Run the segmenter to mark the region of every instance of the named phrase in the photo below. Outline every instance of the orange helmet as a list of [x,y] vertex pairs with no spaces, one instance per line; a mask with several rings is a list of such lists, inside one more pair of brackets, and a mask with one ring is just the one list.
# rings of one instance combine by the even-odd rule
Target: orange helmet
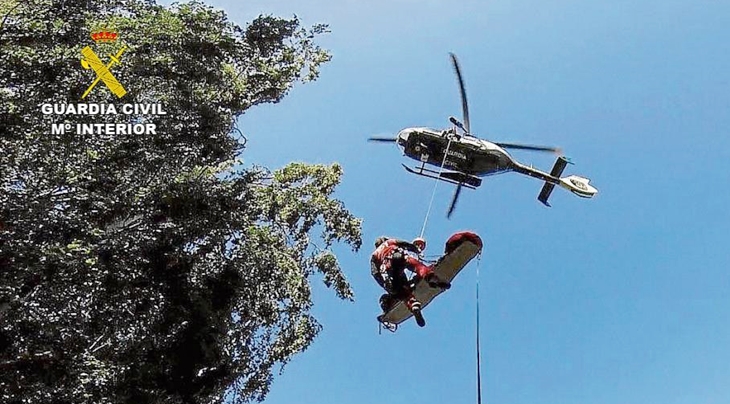
[[412,243],[413,244],[421,251],[425,250],[426,246],[426,242],[424,238],[419,237],[415,239],[414,239]]

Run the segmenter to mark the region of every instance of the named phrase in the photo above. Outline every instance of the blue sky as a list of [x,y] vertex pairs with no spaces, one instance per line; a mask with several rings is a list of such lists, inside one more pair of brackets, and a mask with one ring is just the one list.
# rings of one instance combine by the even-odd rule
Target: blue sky
[[[486,244],[480,268],[484,403],[517,404],[552,403],[680,404],[730,403],[730,232],[730,190],[730,113],[730,3],[711,1],[443,1],[439,0],[256,1],[208,0],[242,26],[258,14],[298,15],[305,24],[328,23],[333,31],[318,42],[334,53],[316,83],[296,87],[282,103],[251,108],[240,120],[249,141],[244,161],[278,168],[290,161],[343,164],[345,174],[337,195],[353,213],[364,219],[364,248],[356,255],[343,248],[336,250],[356,294],[356,303],[342,302],[319,286],[314,311],[325,328],[310,350],[296,357],[274,381],[267,404],[475,402],[475,304],[476,260],[460,274],[451,290],[425,309],[426,329],[408,322],[395,334],[377,335],[378,288],[369,275],[368,260],[373,239],[381,233],[410,239],[420,232],[434,183],[401,170],[400,164],[408,162],[395,146],[367,144],[367,136],[393,134],[408,126],[447,127],[449,115],[460,116],[458,90],[447,52],[458,54],[467,85],[473,133],[491,140],[557,145],[575,162],[565,173],[588,176],[601,193],[593,200],[583,200],[557,188],[547,209],[536,200],[541,182],[512,173],[486,178],[480,190],[464,192],[451,222],[444,219],[453,187],[440,184],[426,233],[433,254],[454,231],[468,229],[478,232]],[[518,160],[549,170],[554,156],[515,151]]]

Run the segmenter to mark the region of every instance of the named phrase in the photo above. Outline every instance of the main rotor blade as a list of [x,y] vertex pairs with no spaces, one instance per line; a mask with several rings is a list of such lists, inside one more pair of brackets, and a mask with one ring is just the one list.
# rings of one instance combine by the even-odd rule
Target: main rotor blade
[[469,113],[468,106],[467,98],[465,90],[465,84],[463,79],[458,61],[454,53],[450,53],[453,65],[456,72],[459,84],[462,103],[463,119],[463,124],[466,130],[467,134],[471,134],[470,127]]
[[447,214],[447,218],[450,218],[452,214],[455,209],[456,205],[458,199],[462,188],[462,184],[460,182],[457,186]]
[[397,140],[397,138],[388,138],[376,137],[372,137],[368,139],[368,141],[375,142],[396,142]]
[[508,149],[528,150],[537,151],[544,151],[557,153],[561,153],[563,149],[556,147],[543,146],[533,145],[517,144],[511,143],[506,143],[492,142],[495,144],[503,148]]

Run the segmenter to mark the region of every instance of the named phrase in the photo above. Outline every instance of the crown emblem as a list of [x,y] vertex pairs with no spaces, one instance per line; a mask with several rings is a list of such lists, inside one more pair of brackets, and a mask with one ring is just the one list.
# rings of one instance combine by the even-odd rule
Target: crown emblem
[[118,38],[118,33],[114,31],[108,30],[99,30],[91,33],[91,37],[96,43],[115,42]]

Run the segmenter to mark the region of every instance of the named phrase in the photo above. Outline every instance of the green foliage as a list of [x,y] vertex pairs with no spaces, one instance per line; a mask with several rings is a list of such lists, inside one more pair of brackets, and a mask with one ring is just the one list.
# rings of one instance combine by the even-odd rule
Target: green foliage
[[[54,1],[50,0],[0,1],[0,402],[107,403],[187,403],[240,402],[264,399],[272,380],[272,372],[309,346],[322,326],[311,315],[311,277],[318,276],[342,299],[352,299],[352,292],[331,248],[341,242],[356,250],[361,246],[360,222],[333,195],[343,173],[339,165],[292,164],[272,172],[263,168],[242,169],[237,159],[246,144],[234,124],[237,117],[255,104],[278,102],[296,83],[314,80],[330,55],[313,43],[316,36],[327,31],[325,25],[303,28],[298,20],[261,16],[243,28],[229,22],[225,14],[197,2],[167,8],[142,0]],[[142,116],[116,115],[76,116],[42,115],[40,103],[77,103],[95,75],[80,66],[80,49],[91,44],[103,60],[117,51],[121,44],[92,44],[90,30],[113,26],[129,48],[112,71],[129,93],[119,101],[101,84],[83,101],[93,103],[161,103],[168,115]],[[157,135],[96,135],[50,134],[51,123],[155,123]]]

